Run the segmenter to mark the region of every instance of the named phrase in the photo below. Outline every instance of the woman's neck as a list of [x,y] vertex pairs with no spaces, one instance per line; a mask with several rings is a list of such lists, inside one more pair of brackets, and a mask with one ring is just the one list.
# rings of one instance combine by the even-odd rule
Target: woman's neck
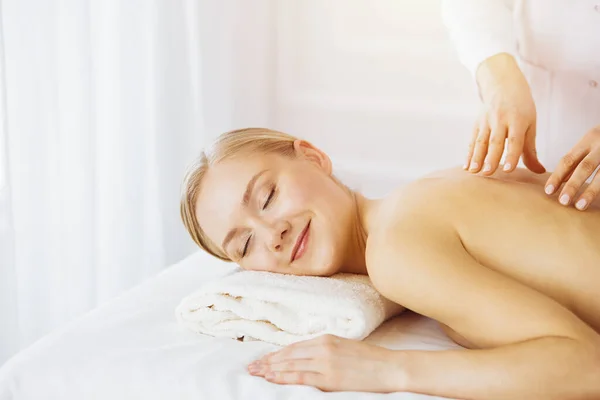
[[348,246],[345,259],[342,265],[340,272],[360,274],[367,274],[366,261],[366,245],[369,232],[369,223],[379,207],[380,200],[371,200],[356,192],[353,192],[354,213],[351,226],[350,236],[348,242]]

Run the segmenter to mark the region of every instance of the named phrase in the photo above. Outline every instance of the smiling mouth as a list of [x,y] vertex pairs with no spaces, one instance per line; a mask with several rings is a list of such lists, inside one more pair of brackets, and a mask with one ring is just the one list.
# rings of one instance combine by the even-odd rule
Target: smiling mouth
[[311,223],[311,219],[300,234],[297,240],[291,255],[290,263],[300,258],[304,253],[307,247],[308,240],[309,236],[309,228]]

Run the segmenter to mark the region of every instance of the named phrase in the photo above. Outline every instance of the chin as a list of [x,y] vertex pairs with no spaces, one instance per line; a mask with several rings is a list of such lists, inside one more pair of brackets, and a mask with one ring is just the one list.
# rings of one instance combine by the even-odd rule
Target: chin
[[338,268],[335,268],[332,264],[315,261],[313,262],[307,263],[307,267],[301,268],[301,274],[310,276],[314,276],[327,277],[333,275],[338,272]]
[[309,270],[311,275],[324,277],[331,276],[339,272],[340,272],[342,263],[340,257],[336,257],[337,255],[334,249],[334,246],[328,245],[323,245],[306,260],[308,272]]
[[329,263],[331,264],[327,264],[317,270],[319,276],[325,276],[323,277],[331,276],[339,272],[340,268],[333,263]]
[[341,258],[336,252],[332,251],[326,254],[328,255],[322,259],[327,260],[319,265],[323,265],[322,266],[321,270],[324,276],[330,276],[335,274],[341,272],[343,262]]

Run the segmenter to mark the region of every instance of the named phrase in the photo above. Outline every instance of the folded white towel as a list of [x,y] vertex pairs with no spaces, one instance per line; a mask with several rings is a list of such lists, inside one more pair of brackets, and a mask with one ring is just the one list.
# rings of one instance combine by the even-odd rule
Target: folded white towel
[[331,277],[297,276],[255,271],[240,271],[208,283],[199,290],[183,299],[176,310],[177,320],[186,327],[199,333],[245,340],[259,340],[279,345],[284,345],[326,334],[330,334],[352,339],[362,340],[384,321],[402,312],[403,308],[380,295],[375,289],[367,276],[351,274],[337,274]]

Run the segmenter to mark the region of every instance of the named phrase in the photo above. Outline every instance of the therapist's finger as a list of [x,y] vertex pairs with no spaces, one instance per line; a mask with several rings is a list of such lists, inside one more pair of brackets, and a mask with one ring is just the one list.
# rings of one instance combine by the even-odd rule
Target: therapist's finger
[[594,172],[600,163],[600,160],[597,159],[597,154],[589,153],[576,167],[571,178],[566,183],[563,188],[559,197],[559,202],[564,205],[568,205],[574,198],[585,182]]
[[465,163],[463,166],[463,170],[468,170],[470,166],[472,157],[474,152],[475,144],[478,135],[479,129],[479,122],[478,120],[473,129],[473,131],[472,136],[469,144],[468,153]]
[[507,127],[501,123],[492,128],[489,142],[487,155],[484,162],[483,171],[482,169],[484,175],[490,175],[495,172],[500,162],[504,149],[507,133]]
[[576,146],[568,153],[563,157],[562,157],[555,170],[548,179],[545,186],[545,190],[546,194],[551,195],[565,182],[573,178],[572,174],[574,174],[576,168],[579,164],[589,152],[587,148],[580,146]]
[[512,172],[518,164],[519,159],[522,155],[525,141],[526,127],[523,126],[523,124],[515,123],[509,126],[508,130],[508,134],[507,153],[504,165],[503,170],[507,172]]
[[523,150],[523,161],[526,167],[533,172],[540,174],[546,172],[546,170],[539,160],[536,147],[536,124],[535,122],[531,125],[530,125],[525,135],[525,140]]
[[487,122],[488,121],[484,121],[480,127],[477,137],[475,141],[475,145],[472,159],[470,164],[469,171],[476,173],[480,171],[482,167],[483,161],[487,153],[488,149],[489,140],[490,134],[490,128]]
[[[576,208],[582,211],[587,209],[594,201],[600,194],[600,172],[597,172],[596,175],[588,186],[584,191],[575,204]],[[597,158],[600,165],[600,153]]]

